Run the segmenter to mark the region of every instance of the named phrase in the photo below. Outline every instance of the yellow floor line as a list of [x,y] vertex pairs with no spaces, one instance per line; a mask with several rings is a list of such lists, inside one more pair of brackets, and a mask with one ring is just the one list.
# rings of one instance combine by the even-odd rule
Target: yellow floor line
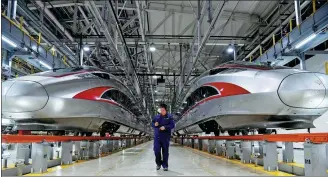
[[231,162],[235,164],[237,164],[246,167],[250,168],[256,171],[260,171],[266,173],[270,175],[277,176],[295,176],[295,175],[279,171],[268,171],[264,170],[262,166],[257,166],[257,167],[253,164],[246,164],[242,163],[239,161],[235,159],[229,159],[222,157],[211,154],[207,153],[209,152],[204,152],[199,150],[188,147],[185,147],[195,152],[198,152],[208,156],[211,156],[215,158]]

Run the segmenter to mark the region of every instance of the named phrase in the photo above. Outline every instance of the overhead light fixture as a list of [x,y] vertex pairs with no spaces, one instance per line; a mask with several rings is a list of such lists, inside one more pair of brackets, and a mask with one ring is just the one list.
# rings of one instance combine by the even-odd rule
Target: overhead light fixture
[[155,93],[159,92],[157,91],[159,90],[155,90]]
[[185,104],[187,104],[187,101],[182,102]]
[[295,48],[298,49],[304,45],[309,42],[317,36],[318,35],[314,33],[308,37],[296,45]]
[[37,46],[33,45],[32,48],[33,50],[37,50]]
[[156,79],[160,76],[154,75],[153,78]]
[[39,61],[40,64],[49,69],[52,69],[52,67],[51,67],[42,61]]
[[230,53],[234,52],[234,48],[231,46],[229,46],[229,48],[227,50],[228,53]]
[[85,51],[89,51],[90,49],[90,47],[88,46],[84,46],[83,49]]
[[2,35],[2,40],[4,41],[13,47],[16,48],[17,46],[15,43],[6,37]]
[[154,101],[158,102],[160,100],[157,99]]
[[28,48],[26,47],[22,48],[26,51],[28,51]]
[[152,44],[149,48],[150,51],[152,52],[156,51],[156,47]]

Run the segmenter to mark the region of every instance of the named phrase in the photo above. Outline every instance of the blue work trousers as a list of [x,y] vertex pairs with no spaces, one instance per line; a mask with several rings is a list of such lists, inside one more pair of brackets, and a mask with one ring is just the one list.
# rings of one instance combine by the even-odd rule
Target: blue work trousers
[[168,164],[169,150],[170,139],[168,138],[162,138],[156,137],[154,140],[154,151],[156,159],[155,161],[156,161],[157,166],[162,166],[164,168],[168,168]]

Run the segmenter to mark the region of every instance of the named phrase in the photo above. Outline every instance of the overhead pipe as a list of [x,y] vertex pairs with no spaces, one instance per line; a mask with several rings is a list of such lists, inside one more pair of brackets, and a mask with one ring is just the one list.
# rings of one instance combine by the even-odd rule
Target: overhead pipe
[[17,0],[8,0],[8,5],[7,16],[12,19],[16,19],[17,4]]
[[[262,44],[266,42],[271,39],[273,34],[277,33],[280,29],[278,26],[273,32],[269,34],[266,38],[249,53],[245,58],[248,58],[255,52],[260,48],[261,44]],[[295,12],[294,12],[281,24],[284,25],[290,22],[288,21],[293,18],[295,16]],[[273,23],[277,22],[277,21],[279,18],[279,16],[273,20],[272,21],[263,31],[266,31],[268,27],[272,26]],[[308,5],[311,1],[304,1],[304,2],[300,7],[301,10]],[[254,39],[249,46],[251,46],[258,40],[259,36],[255,38]],[[281,13],[285,13],[293,4],[294,3],[290,3],[289,6]]]
[[[141,18],[141,14],[139,4],[139,0],[137,0],[136,3],[137,11],[139,19],[140,29],[141,34],[142,36],[142,40],[145,41],[146,41],[145,38],[143,23],[143,19]],[[153,105],[155,108],[155,103],[153,90],[152,83],[152,79],[153,78],[149,77],[150,85],[151,92]],[[146,45],[144,45],[144,55],[147,61],[147,69],[149,73],[150,71],[150,70],[148,58]]]
[[212,0],[207,0],[208,2],[208,21],[206,22],[211,23],[212,19]]
[[[215,14],[214,18],[211,23],[205,35],[197,52],[193,64],[192,68],[194,68],[199,58],[201,51],[202,50],[210,35],[213,28],[216,23],[216,22],[221,14],[222,11],[227,1],[223,1],[223,3],[220,9],[220,4],[219,2],[214,13]],[[186,79],[185,79],[187,82],[191,74],[192,70],[188,72],[188,74]]]
[[[90,23],[87,16],[86,15],[84,11],[81,6],[78,6],[78,8],[82,15],[85,20],[86,26],[90,24]],[[92,24],[90,27],[92,31],[93,34],[97,34],[95,30],[92,26]]]
[[[69,60],[68,59],[68,63],[71,67],[72,66],[76,65],[76,60],[77,60],[75,55],[66,45],[61,43],[59,39],[47,28],[42,28],[39,26],[36,18],[29,9],[26,8],[26,6],[18,4],[17,9],[18,11],[21,15],[26,17],[32,21],[34,25],[33,26],[33,27],[23,19],[23,22],[26,27],[27,25],[27,29],[28,29],[34,33],[37,34],[40,32],[42,33],[42,40],[50,45],[55,45],[59,54],[67,56]],[[50,42],[43,36],[47,36],[50,40],[55,41],[52,43]],[[38,30],[39,32],[35,31]]]
[[44,8],[44,3],[43,5],[42,1],[36,1],[36,4],[42,9],[44,9],[44,11],[51,19],[57,26],[68,38],[72,43],[74,40],[74,38],[72,36],[61,24],[52,13],[53,12],[48,11],[50,10],[46,8]]
[[296,21],[297,26],[299,26],[300,25],[302,21],[301,14],[300,4],[300,0],[294,0],[295,9]]

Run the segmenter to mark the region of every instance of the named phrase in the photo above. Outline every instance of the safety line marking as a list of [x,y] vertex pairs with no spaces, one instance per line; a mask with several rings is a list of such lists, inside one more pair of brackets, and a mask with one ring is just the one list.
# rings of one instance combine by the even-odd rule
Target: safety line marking
[[207,153],[209,152],[204,152],[197,149],[189,148],[191,147],[185,147],[184,145],[184,148],[191,150],[197,153],[197,152],[202,154],[208,156],[223,160],[240,165],[246,167],[250,168],[256,171],[260,171],[266,173],[270,175],[277,176],[296,176],[292,174],[279,171],[268,171],[264,170],[262,166],[260,168],[259,166],[255,167],[254,164],[246,164],[239,162],[241,161],[236,160],[228,159],[218,156],[211,154]]

